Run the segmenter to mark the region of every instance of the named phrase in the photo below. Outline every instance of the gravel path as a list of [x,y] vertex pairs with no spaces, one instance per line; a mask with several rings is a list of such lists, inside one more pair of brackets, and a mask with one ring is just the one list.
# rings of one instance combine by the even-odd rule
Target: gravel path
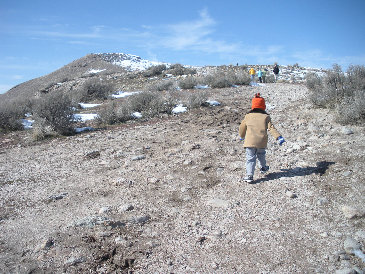
[[[241,87],[210,91],[211,99],[220,101],[222,106],[197,109],[176,116],[41,142],[0,148],[0,269],[5,273],[28,273],[32,271],[60,273],[129,273],[269,273],[333,273],[337,270],[364,270],[365,263],[344,246],[347,240],[359,244],[360,249],[365,247],[364,127],[345,127],[337,124],[329,111],[312,108],[307,99],[307,90],[303,85],[283,84],[268,84],[256,87]],[[241,181],[245,164],[244,151],[238,137],[238,126],[250,106],[250,98],[258,91],[265,99],[274,124],[288,142],[279,147],[271,137],[266,156],[271,169],[267,176],[256,174],[256,184],[247,184]]]

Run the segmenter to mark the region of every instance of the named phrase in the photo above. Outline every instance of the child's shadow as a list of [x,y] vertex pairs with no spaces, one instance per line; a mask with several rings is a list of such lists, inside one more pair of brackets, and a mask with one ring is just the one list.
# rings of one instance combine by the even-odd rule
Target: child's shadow
[[275,172],[267,174],[265,177],[254,181],[253,184],[256,184],[261,183],[275,179],[278,179],[284,177],[289,177],[306,176],[312,174],[319,174],[321,177],[326,172],[330,165],[336,164],[333,162],[321,161],[323,162],[317,162],[315,167],[308,167],[304,168],[298,167],[291,169],[281,169],[281,172]]

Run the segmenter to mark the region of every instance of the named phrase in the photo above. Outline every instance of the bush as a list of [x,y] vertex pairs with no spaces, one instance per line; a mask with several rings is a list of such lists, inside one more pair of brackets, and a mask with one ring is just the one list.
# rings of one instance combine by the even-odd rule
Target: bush
[[30,111],[30,107],[29,102],[31,101],[21,100],[13,100],[11,101],[2,101],[0,104],[0,130],[3,131],[11,131],[24,129],[20,119],[24,117],[26,113]]
[[365,120],[365,91],[363,90],[361,91],[354,92],[353,96],[347,96],[342,99],[341,103],[337,105],[336,111],[336,115],[337,121],[343,124],[355,124],[359,122],[364,124]]
[[167,72],[175,76],[187,75],[191,75],[196,74],[196,69],[191,68],[187,68],[180,64],[172,64]]
[[39,132],[48,133],[52,131],[62,135],[69,135],[74,132],[74,129],[71,127],[73,123],[73,110],[74,106],[69,96],[59,92],[51,92],[51,93],[44,95],[37,101],[34,107],[34,111],[35,127]]
[[163,64],[159,65],[153,66],[149,68],[143,72],[143,76],[147,77],[151,77],[159,75],[161,75],[164,70],[166,70],[166,65]]
[[205,77],[205,83],[211,87],[212,88],[220,88],[231,87],[233,84],[232,79],[229,79],[226,74],[222,73],[217,73],[213,75],[209,75]]
[[109,124],[109,125],[118,123],[122,123],[132,119],[130,107],[127,101],[123,101],[122,103],[118,104],[117,102],[113,101],[111,103],[105,106],[99,110],[97,119],[100,124]]
[[190,94],[188,100],[188,107],[191,108],[197,108],[205,104],[205,103],[208,99],[207,93],[205,92],[194,92]]
[[104,81],[100,81],[99,79],[91,79],[84,84],[82,88],[79,92],[78,97],[79,102],[83,101],[84,102],[93,101],[91,100],[100,99],[107,99],[107,98],[114,90],[114,86],[112,83]]
[[198,83],[196,78],[191,76],[190,76],[186,77],[186,78],[179,81],[179,87],[182,89],[193,89]]
[[365,66],[350,66],[346,74],[344,74],[339,65],[334,65],[332,70],[329,70],[324,77],[320,77],[317,75],[311,74],[306,77],[306,84],[310,92],[310,98],[313,104],[317,106],[335,109],[338,121],[344,124],[352,124],[360,122],[365,123]]
[[159,83],[152,84],[147,87],[148,90],[153,91],[161,91],[170,90],[174,88],[174,81],[170,80],[165,80],[161,81],[157,82]]
[[141,112],[143,116],[151,117],[155,116],[160,113],[171,113],[171,111],[170,107],[165,101],[163,97],[160,93],[154,92],[149,92],[145,91],[137,94],[133,96],[129,97],[128,101],[129,101],[131,111],[134,112]]

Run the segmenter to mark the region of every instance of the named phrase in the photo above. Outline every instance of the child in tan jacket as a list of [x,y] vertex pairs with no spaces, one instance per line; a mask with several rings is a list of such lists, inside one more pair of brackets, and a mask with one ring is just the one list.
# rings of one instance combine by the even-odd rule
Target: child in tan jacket
[[244,139],[244,147],[246,150],[246,176],[242,179],[248,183],[252,183],[256,164],[256,159],[258,159],[260,166],[260,172],[264,173],[269,170],[269,166],[266,165],[266,151],[268,139],[267,131],[282,145],[285,141],[281,135],[272,124],[270,116],[265,111],[266,107],[264,97],[263,99],[258,92],[252,100],[252,110],[247,114],[245,116],[239,127],[239,135],[241,139]]

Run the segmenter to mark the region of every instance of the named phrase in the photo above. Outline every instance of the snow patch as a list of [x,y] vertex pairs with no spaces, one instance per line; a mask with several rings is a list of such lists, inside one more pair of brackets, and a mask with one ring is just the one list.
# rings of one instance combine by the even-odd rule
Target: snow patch
[[84,122],[89,120],[93,120],[97,118],[98,116],[98,114],[74,114],[73,116],[75,121],[80,121]]
[[96,107],[102,104],[91,104],[83,103],[79,103],[79,106],[84,109],[87,108],[91,108]]
[[213,100],[207,100],[206,103],[212,106],[218,106],[222,104],[217,101]]
[[90,74],[94,74],[102,72],[106,70],[107,69],[92,69],[87,72]]
[[32,129],[32,126],[34,122],[34,120],[21,119],[21,122],[25,130],[26,129]]
[[181,104],[177,105],[174,109],[173,107],[172,113],[176,114],[185,112],[187,111],[187,107],[184,107],[183,104]]
[[110,95],[114,98],[122,98],[133,95],[139,92],[129,92],[119,91],[115,93],[116,94]]
[[137,119],[142,118],[142,114],[139,112],[134,112],[133,114],[132,112],[132,117],[136,118]]

